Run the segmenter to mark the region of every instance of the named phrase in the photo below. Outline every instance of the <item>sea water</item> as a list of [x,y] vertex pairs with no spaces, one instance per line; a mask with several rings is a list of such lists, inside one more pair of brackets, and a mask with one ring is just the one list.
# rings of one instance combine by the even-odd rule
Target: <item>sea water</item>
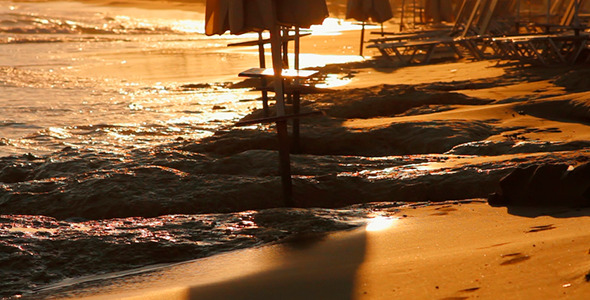
[[236,73],[250,65],[255,57],[251,54],[226,52],[226,37],[209,38],[203,35],[203,12],[191,12],[175,10],[154,10],[90,5],[76,2],[16,2],[0,1],[0,99],[2,110],[0,121],[0,156],[26,153],[47,154],[67,146],[77,146],[113,150],[145,147],[182,137],[198,138],[210,134],[215,127],[243,116],[253,104],[237,101],[257,97],[248,91],[232,90],[230,94],[223,86],[223,82],[236,79]]
[[[26,153],[47,154],[67,146],[89,147],[114,151],[140,147],[145,147],[180,138],[199,138],[209,135],[218,127],[240,118],[260,104],[249,100],[260,96],[247,90],[227,89],[226,82],[237,81],[238,72],[259,65],[256,49],[228,48],[228,42],[256,38],[254,34],[218,36],[208,37],[204,35],[204,1],[192,6],[193,11],[173,9],[144,9],[129,7],[113,7],[71,2],[22,2],[0,1],[0,100],[2,111],[0,118],[0,156]],[[325,64],[331,60],[325,56],[315,59]],[[336,61],[345,61],[351,57],[342,56]]]

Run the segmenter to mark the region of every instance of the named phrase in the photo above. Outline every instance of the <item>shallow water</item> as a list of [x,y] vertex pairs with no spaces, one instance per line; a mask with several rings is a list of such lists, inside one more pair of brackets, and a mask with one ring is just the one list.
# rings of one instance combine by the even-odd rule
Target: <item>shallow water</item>
[[[206,37],[203,33],[203,11],[160,10],[119,7],[98,6],[76,2],[22,2],[0,1],[0,102],[3,108],[0,120],[0,156],[26,153],[47,154],[67,146],[89,147],[114,151],[152,146],[175,139],[200,138],[211,134],[213,130],[238,119],[260,104],[251,100],[259,96],[244,89],[227,89],[225,83],[240,80],[235,74],[258,64],[257,53],[249,49],[225,47],[229,42],[253,38],[254,35]],[[314,61],[326,64],[331,60],[340,62],[354,59],[348,56],[316,57]]]
[[[3,2],[0,6],[0,34],[1,48],[0,65],[1,101],[3,109],[0,132],[2,139],[1,155],[25,153],[46,154],[67,146],[79,146],[113,150],[146,147],[171,139],[187,137],[196,138],[209,134],[215,125],[237,118],[247,112],[247,105],[234,100],[253,98],[244,91],[234,91],[230,94],[221,87],[185,88],[184,84],[201,82],[212,77],[229,75],[228,64],[215,64],[216,68],[205,67],[209,53],[223,45],[198,33],[202,30],[202,13],[177,11],[142,10],[133,8],[100,7],[73,2]],[[210,108],[216,105],[225,108],[215,111]]]

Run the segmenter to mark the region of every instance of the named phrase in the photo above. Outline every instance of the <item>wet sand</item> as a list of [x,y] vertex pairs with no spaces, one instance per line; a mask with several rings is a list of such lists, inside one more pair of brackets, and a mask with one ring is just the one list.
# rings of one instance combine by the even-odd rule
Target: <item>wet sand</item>
[[376,219],[366,227],[321,237],[304,237],[285,243],[229,253],[113,280],[105,287],[90,286],[85,289],[67,292],[66,296],[84,299],[297,299],[308,297],[316,299],[495,299],[502,297],[513,299],[583,299],[590,291],[588,253],[590,238],[585,229],[590,223],[589,210],[525,210],[508,213],[505,208],[494,208],[479,200],[470,202],[443,203],[402,208],[391,218]]

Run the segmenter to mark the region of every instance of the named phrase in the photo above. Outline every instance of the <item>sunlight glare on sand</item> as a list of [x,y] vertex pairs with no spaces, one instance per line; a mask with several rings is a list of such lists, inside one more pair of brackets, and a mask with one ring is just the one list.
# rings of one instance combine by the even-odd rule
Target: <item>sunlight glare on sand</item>
[[366,227],[366,231],[371,232],[377,231],[381,231],[389,228],[393,226],[395,222],[399,219],[395,218],[387,217],[382,216],[378,216],[374,218],[369,220]]
[[333,88],[343,86],[351,82],[353,78],[347,77],[341,77],[337,75],[339,74],[327,74],[326,77],[323,82],[320,83],[315,85],[315,87],[320,88]]
[[[360,56],[356,55],[335,55],[319,54],[305,53],[301,53],[300,56],[301,61],[300,66],[302,68],[318,67],[322,67],[328,64],[342,64],[352,62],[356,62],[364,60],[364,58]],[[293,55],[290,55],[290,59],[292,59]],[[333,87],[335,85],[330,85]]]

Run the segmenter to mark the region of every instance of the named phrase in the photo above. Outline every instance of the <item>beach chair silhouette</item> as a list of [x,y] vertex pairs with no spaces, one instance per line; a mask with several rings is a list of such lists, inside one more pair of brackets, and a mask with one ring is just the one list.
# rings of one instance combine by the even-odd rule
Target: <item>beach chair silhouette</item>
[[372,40],[373,44],[367,47],[378,49],[382,56],[394,61],[398,61],[404,64],[417,63],[429,63],[434,54],[437,49],[451,49],[453,54],[459,58],[463,58],[465,54],[458,46],[462,46],[472,58],[479,59],[483,58],[483,53],[481,46],[484,39],[481,37],[488,32],[493,21],[500,3],[506,3],[514,1],[512,0],[464,0],[459,7],[457,14],[457,20],[451,29],[440,33],[425,32],[402,35],[381,39]]

